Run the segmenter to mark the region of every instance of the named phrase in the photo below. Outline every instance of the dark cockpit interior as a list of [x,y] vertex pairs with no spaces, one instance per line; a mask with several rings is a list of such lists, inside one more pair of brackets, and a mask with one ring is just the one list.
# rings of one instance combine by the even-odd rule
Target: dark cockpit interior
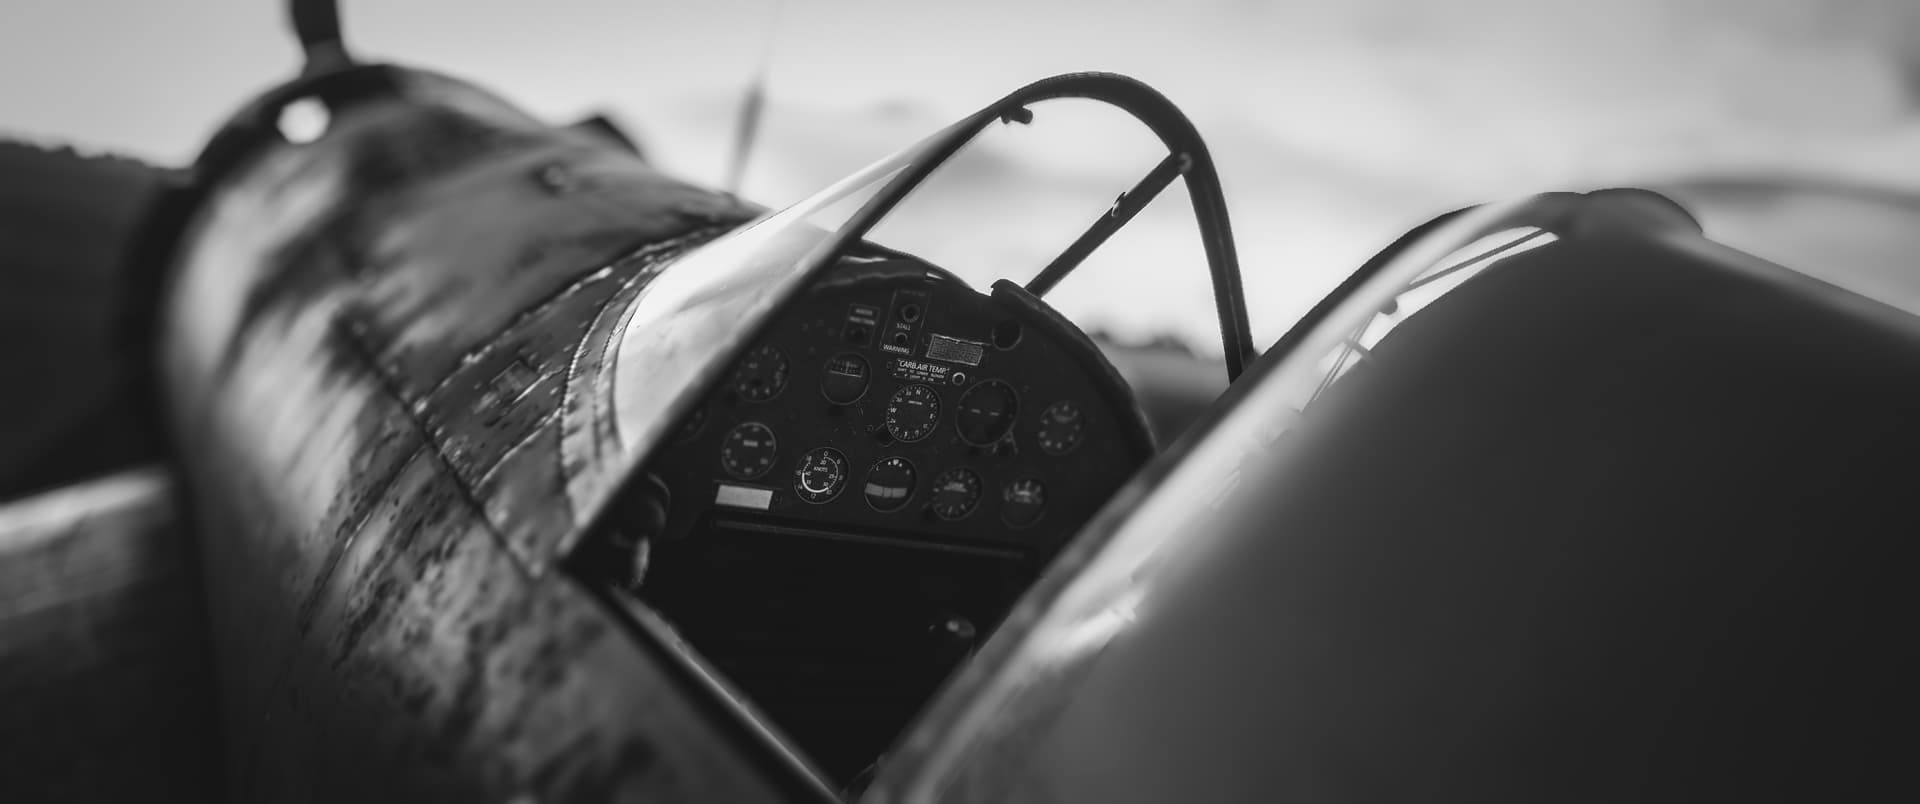
[[829,775],[843,783],[873,764],[959,661],[992,629],[1060,547],[1153,452],[1152,436],[1129,388],[1091,340],[1039,299],[1007,281],[982,294],[942,269],[908,256],[866,247],[844,256],[769,325],[648,461],[620,504],[614,533],[595,562],[613,583],[659,614],[694,651]]

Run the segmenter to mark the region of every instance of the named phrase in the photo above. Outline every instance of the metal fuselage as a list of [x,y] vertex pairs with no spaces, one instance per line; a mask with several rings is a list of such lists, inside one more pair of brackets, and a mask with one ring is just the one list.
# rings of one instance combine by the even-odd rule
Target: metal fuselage
[[[1178,444],[1122,489],[899,745],[867,794],[875,800],[1159,800],[1187,798],[1542,798],[1597,779],[1636,797],[1668,789],[1756,795],[1829,788],[1896,763],[1900,716],[1855,729],[1842,716],[1888,709],[1910,673],[1884,656],[1911,595],[1905,490],[1913,488],[1916,326],[1911,314],[1714,245],[1669,214],[1548,216],[1560,242],[1476,275],[1369,346],[1368,368],[1324,376],[1320,357],[1390,315],[1441,253],[1364,268],[1290,333]],[[829,797],[814,775],[715,696],[681,646],[637,626],[559,565],[634,462],[613,420],[614,342],[637,340],[621,316],[674,259],[756,214],[738,201],[669,181],[614,146],[543,126],[463,84],[389,68],[358,68],[269,96],[212,146],[173,254],[163,325],[165,380],[204,558],[235,796],[242,800],[401,798],[751,800]],[[307,91],[328,101],[334,125],[313,144],[278,142],[261,121]],[[748,315],[669,333],[639,330],[658,353],[697,352],[689,334],[755,326]],[[923,172],[952,152],[998,105],[939,136]],[[1234,360],[1245,317],[1222,303],[1223,343]],[[621,387],[667,375],[637,368]],[[880,192],[891,205],[919,178]]]
[[[606,139],[547,126],[471,87],[439,76],[387,67],[366,67],[277,90],[238,118],[202,158],[197,196],[181,217],[161,316],[163,380],[202,552],[233,793],[237,800],[476,798],[526,800],[756,800],[814,796],[821,792],[795,764],[710,709],[677,659],[631,635],[604,603],[556,567],[560,550],[588,525],[568,491],[617,448],[605,415],[611,362],[604,355],[620,309],[676,255],[758,214],[735,199],[670,180]],[[317,96],[332,111],[329,129],[316,142],[290,144],[263,125],[286,100]]]

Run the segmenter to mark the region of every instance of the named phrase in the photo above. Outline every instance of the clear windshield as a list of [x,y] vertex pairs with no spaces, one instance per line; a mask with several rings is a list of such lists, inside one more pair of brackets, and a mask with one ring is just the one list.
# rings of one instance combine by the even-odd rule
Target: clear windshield
[[593,520],[626,476],[660,440],[666,427],[673,423],[772,313],[805,286],[853,234],[847,229],[859,211],[923,152],[924,143],[882,160],[781,212],[763,217],[698,248],[650,281],[624,312],[612,349],[612,424],[619,450],[615,453],[578,456],[592,463],[579,468],[571,480],[570,495],[584,522]]
[[[631,450],[649,446],[673,417],[671,409],[687,388],[700,387],[761,319],[801,285],[837,248],[839,231],[854,211],[903,167],[903,158],[886,160],[789,209],[750,224],[693,253],[649,285],[636,300],[618,346],[614,398],[620,444]],[[622,378],[621,371],[638,372],[638,377]]]
[[[650,281],[626,307],[610,346],[612,410],[589,417],[614,431],[618,451],[571,456],[569,494],[581,521],[596,521],[620,486],[728,363],[789,299],[808,286],[839,253],[867,234],[903,200],[995,121],[1032,121],[1029,104],[1069,98],[1092,99],[1123,110],[1150,130],[1168,149],[1161,163],[1129,190],[1027,285],[1038,296],[1104,243],[1172,181],[1185,179],[1216,297],[1229,376],[1235,374],[1253,352],[1225,208],[1212,162],[1195,130],[1171,103],[1143,84],[1117,75],[1089,73],[1058,76],[1036,82],[781,212],[760,219],[691,252]],[[578,532],[560,546],[569,550]]]

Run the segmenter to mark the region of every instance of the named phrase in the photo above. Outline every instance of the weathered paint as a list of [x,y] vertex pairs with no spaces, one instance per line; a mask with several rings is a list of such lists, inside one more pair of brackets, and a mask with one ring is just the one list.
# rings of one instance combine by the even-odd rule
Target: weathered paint
[[545,127],[466,85],[420,73],[389,69],[374,90],[337,104],[326,136],[305,146],[266,141],[240,155],[205,192],[179,240],[163,319],[165,380],[204,559],[236,799],[772,800],[819,795],[819,787],[780,751],[688,680],[672,650],[637,633],[563,573],[546,572],[548,546],[585,525],[569,503],[560,423],[583,340],[617,294],[642,284],[685,249],[757,214],[750,206],[664,178],[632,156],[591,137]]

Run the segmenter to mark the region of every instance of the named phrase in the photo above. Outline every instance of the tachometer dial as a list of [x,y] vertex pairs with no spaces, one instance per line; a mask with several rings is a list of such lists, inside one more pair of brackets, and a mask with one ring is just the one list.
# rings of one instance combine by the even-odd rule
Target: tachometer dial
[[934,429],[938,421],[940,406],[938,395],[932,388],[923,384],[916,383],[903,386],[894,393],[885,409],[884,424],[889,434],[898,441],[915,442],[926,438]]
[[1002,518],[1010,525],[1017,527],[1025,527],[1037,521],[1043,513],[1046,500],[1046,492],[1044,484],[1036,479],[1028,478],[1011,482],[1003,490]]
[[962,395],[956,408],[956,427],[962,440],[975,446],[988,446],[998,441],[1008,433],[1014,424],[1018,409],[1018,400],[1015,390],[1005,382],[998,380],[987,380],[976,384]]
[[1064,400],[1050,405],[1041,415],[1036,440],[1042,451],[1054,455],[1061,455],[1069,452],[1079,445],[1084,434],[1086,424],[1084,414],[1074,402]]
[[786,383],[789,371],[789,363],[786,354],[775,346],[762,345],[749,352],[739,365],[734,375],[732,386],[736,393],[748,401],[760,402],[770,400],[779,394]]
[[773,464],[777,455],[777,442],[773,431],[765,425],[757,422],[747,422],[736,426],[728,433],[723,441],[720,453],[722,467],[732,476],[743,479],[755,478],[765,473]]
[[818,447],[806,452],[796,469],[794,486],[796,494],[809,503],[825,503],[837,497],[844,488],[847,480],[847,462],[843,453],[830,447]]
[[978,474],[964,467],[958,467],[944,472],[934,480],[932,485],[931,508],[937,517],[948,520],[958,520],[970,514],[978,504],[982,494],[982,482]]
[[889,512],[897,510],[906,504],[913,492],[916,478],[914,467],[906,458],[891,455],[875,463],[868,471],[864,487],[864,495],[869,505],[878,511]]

